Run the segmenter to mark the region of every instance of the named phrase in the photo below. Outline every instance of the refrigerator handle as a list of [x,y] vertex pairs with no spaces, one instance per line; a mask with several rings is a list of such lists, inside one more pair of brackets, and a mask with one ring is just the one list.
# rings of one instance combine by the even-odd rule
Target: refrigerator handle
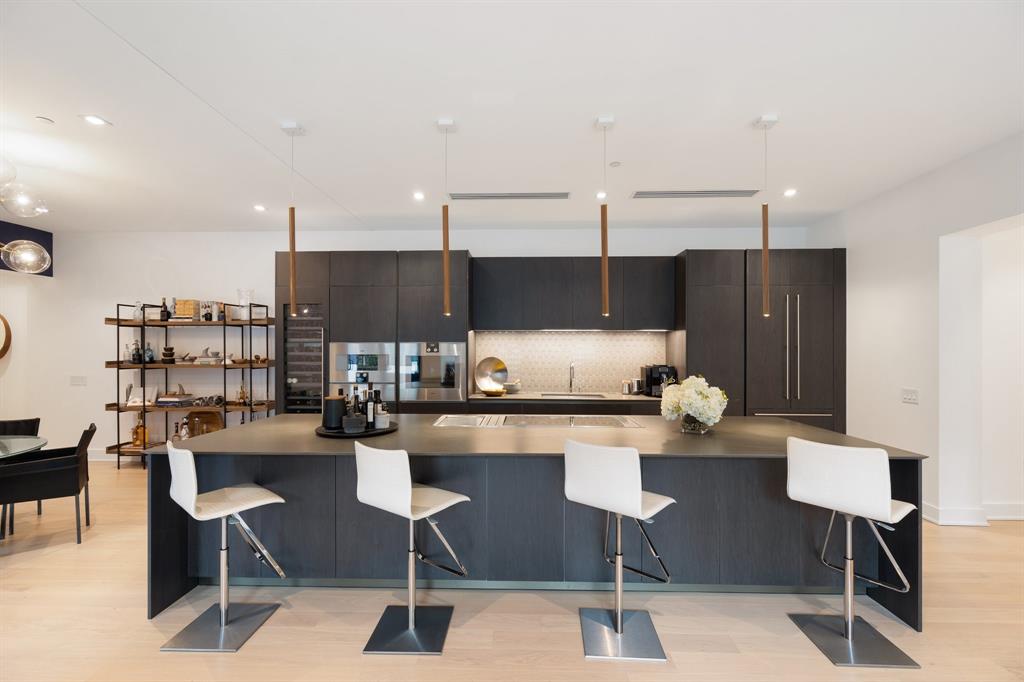
[[800,326],[801,322],[800,295],[798,292],[796,295],[796,398],[798,401],[801,397],[801,349]]
[[789,401],[790,395],[790,296],[787,292],[786,297],[785,310],[786,312],[785,319],[785,399]]

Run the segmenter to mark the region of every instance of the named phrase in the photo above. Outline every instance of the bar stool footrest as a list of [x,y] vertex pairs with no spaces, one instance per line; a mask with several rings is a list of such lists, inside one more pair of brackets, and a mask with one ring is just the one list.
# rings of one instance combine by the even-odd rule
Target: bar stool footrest
[[230,603],[229,608],[229,617],[227,626],[220,628],[220,605],[215,603],[161,647],[161,651],[186,652],[237,652],[242,646],[281,605],[276,603]]
[[667,658],[648,611],[642,610],[623,610],[623,633],[615,633],[615,611],[610,609],[592,608],[580,608],[579,612],[585,657],[592,659],[607,659],[637,661],[666,661]]
[[363,654],[387,654],[440,655],[443,650],[454,608],[453,606],[425,606],[417,605],[415,611],[415,629],[409,629],[409,611],[406,605],[388,605],[385,610],[370,638],[363,650]]
[[859,616],[855,618],[852,640],[847,640],[844,635],[844,618],[838,615],[820,614],[789,614],[790,618],[835,666],[848,667],[921,668],[918,664],[865,620]]

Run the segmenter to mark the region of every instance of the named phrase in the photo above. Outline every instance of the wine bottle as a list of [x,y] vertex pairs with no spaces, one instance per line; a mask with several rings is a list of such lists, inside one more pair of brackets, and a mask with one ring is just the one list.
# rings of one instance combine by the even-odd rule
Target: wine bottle
[[167,322],[170,318],[170,312],[167,306],[165,297],[163,296],[160,311],[160,320]]

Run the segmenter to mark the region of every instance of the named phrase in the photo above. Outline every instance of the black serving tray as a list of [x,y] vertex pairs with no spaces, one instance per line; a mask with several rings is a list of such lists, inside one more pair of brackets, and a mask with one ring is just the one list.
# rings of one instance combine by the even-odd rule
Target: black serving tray
[[372,437],[386,434],[394,432],[398,430],[398,423],[393,421],[388,427],[381,429],[368,429],[358,432],[346,433],[341,429],[327,429],[322,426],[318,426],[315,430],[316,435],[327,438],[334,438],[347,439]]

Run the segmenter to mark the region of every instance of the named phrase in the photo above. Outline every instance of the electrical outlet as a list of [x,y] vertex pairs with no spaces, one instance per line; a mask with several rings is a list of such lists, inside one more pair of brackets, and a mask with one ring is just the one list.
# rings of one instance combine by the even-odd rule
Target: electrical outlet
[[919,404],[919,390],[917,389],[904,387],[902,390],[902,401],[903,403],[916,405]]
[[87,376],[72,375],[70,378],[70,386],[87,386]]

